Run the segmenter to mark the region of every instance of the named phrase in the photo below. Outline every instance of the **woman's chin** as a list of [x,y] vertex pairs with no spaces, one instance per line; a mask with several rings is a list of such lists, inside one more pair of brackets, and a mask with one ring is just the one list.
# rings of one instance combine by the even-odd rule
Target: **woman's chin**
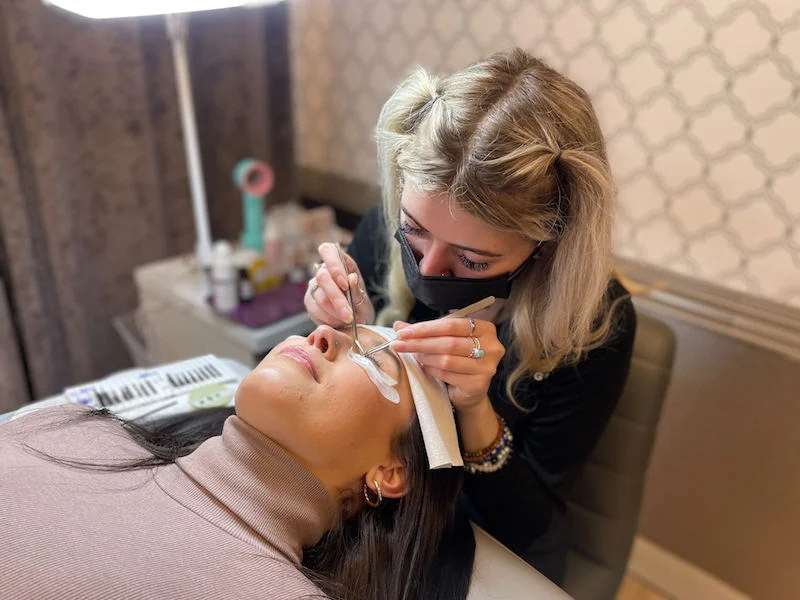
[[302,368],[293,364],[286,358],[278,361],[263,361],[249,374],[245,377],[238,387],[235,398],[237,407],[245,403],[262,406],[272,403],[284,402],[295,396],[300,395],[307,385],[308,376],[299,370]]
[[273,365],[266,365],[262,368],[252,372],[242,381],[235,395],[235,413],[247,423],[280,444],[280,435],[283,430],[293,430],[297,420],[298,407],[303,406],[303,401],[308,393],[308,383],[302,380],[302,375],[291,371],[291,364],[289,368]]

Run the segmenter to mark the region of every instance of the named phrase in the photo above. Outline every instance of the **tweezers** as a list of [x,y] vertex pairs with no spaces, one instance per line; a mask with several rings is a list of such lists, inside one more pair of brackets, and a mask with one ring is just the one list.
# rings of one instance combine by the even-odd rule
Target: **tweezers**
[[[463,318],[490,306],[495,302],[495,296],[490,296],[459,310],[445,316],[444,319],[451,318]],[[381,351],[389,347],[389,345],[396,340],[391,340],[374,347],[363,354],[368,358],[377,352]]]
[[337,248],[343,268],[345,272],[345,277],[347,284],[347,296],[349,305],[351,310],[352,320],[351,319],[354,342],[361,354],[366,356],[366,352],[358,339],[357,324],[356,325],[354,306],[351,287],[349,281],[349,274],[343,251],[340,245],[337,243]]

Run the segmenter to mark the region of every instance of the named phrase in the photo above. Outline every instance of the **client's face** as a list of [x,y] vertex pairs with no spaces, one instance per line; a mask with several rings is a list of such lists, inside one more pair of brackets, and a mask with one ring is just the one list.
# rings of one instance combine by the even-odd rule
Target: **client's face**
[[[409,384],[400,360],[392,350],[381,351],[374,356],[379,368],[396,381],[400,401],[397,405],[382,395],[365,370],[348,357],[348,351],[353,345],[352,334],[321,325],[306,338],[293,336],[274,348],[242,382],[236,394],[236,413],[247,423],[280,445],[299,460],[328,486],[347,486],[370,469],[391,459],[391,440],[411,422],[414,408]],[[359,331],[359,340],[364,348],[368,349],[386,341],[373,331],[361,327]]]

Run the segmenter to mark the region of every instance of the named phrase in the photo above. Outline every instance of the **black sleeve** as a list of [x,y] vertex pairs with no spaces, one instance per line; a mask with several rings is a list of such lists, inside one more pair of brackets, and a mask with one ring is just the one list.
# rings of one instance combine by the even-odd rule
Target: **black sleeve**
[[517,450],[499,471],[488,474],[469,474],[465,476],[464,491],[469,500],[471,506],[479,515],[479,523],[493,536],[515,553],[520,554],[525,551],[532,541],[541,535],[548,528],[555,499],[539,479],[529,464],[524,461]]
[[[635,313],[630,299],[625,297],[617,308],[615,333],[605,345],[592,351],[577,365],[555,369],[545,381],[537,382],[531,378],[524,381],[515,396],[522,406],[536,406],[532,413],[523,413],[511,404],[504,391],[505,371],[498,373],[490,391],[490,397],[498,413],[505,418],[515,435],[515,451],[507,464],[495,473],[466,475],[465,490],[471,504],[481,517],[488,532],[517,553],[522,552],[548,528],[554,510],[563,511],[565,494],[591,453],[613,412],[628,374],[636,325]],[[617,282],[612,282],[610,298],[627,293]]]
[[389,259],[388,252],[388,247],[382,209],[380,204],[362,218],[354,233],[353,239],[347,251],[358,266],[365,283],[367,292],[377,314],[384,305],[383,290],[385,275]]

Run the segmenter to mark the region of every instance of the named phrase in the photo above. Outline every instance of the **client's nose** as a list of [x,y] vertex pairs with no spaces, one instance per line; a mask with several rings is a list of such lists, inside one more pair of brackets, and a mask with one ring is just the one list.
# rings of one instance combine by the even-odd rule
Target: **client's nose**
[[307,338],[308,343],[320,350],[325,358],[331,361],[335,360],[338,352],[347,350],[352,344],[350,337],[343,333],[335,330],[327,325],[319,325]]

